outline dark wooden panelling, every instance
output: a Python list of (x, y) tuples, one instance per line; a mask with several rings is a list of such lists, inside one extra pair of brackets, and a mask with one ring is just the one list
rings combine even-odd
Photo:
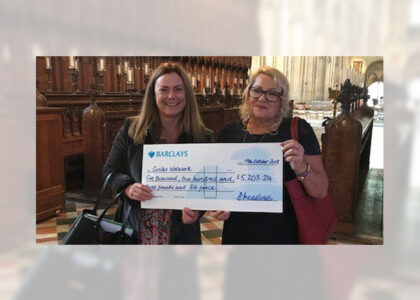
[(325, 165), (330, 183), (330, 192), (335, 202), (335, 205), (341, 222), (352, 224), (354, 223), (354, 212), (356, 207), (359, 164), (359, 160), (361, 145), (362, 126), (359, 122), (350, 116), (346, 115), (342, 115), (326, 126), (325, 143), (323, 143), (323, 156)]
[(83, 118), (82, 116), (84, 143), (85, 183), (84, 192), (90, 191), (95, 194), (99, 191), (103, 181), (102, 174), (102, 169), (105, 158), (104, 154), (105, 148), (105, 135), (104, 131), (105, 125), (105, 112), (93, 101), (88, 107), (83, 110)]
[[(239, 88), (240, 77), (244, 85), (251, 62), (251, 57), (178, 57), (174, 56), (160, 57), (105, 57), (105, 70), (103, 79), (104, 90), (97, 95), (95, 102), (105, 115), (103, 138), (97, 157), (103, 163), (108, 155), (115, 137), (126, 117), (137, 115), (141, 106), (145, 84), (144, 64), (147, 63), (150, 71), (155, 70), (162, 62), (175, 62), (180, 64), (189, 72), (191, 77), (199, 74), (201, 79), (196, 88), (201, 115), (206, 126), (214, 131), (215, 135), (219, 132), (223, 125), (238, 117), (237, 106), (240, 101), (238, 96), (230, 96), (229, 90), (225, 90), (227, 96), (222, 95), (223, 89), (233, 87), (234, 77), (237, 76), (237, 84), (234, 88)], [(47, 107), (61, 107), (61, 127), (54, 125), (55, 129), (54, 134), (60, 135), (62, 140), (61, 145), (61, 158), (77, 157), (86, 154), (86, 139), (82, 124), (82, 111), (90, 105), (88, 93), (90, 79), (95, 77), (97, 85), (99, 81), (97, 66), (100, 57), (77, 57), (79, 68), (77, 75), (78, 92), (73, 91), (72, 78), (69, 68), (69, 57), (56, 56), (51, 58), (52, 71), (50, 77), (52, 91), (48, 91), (48, 79), (46, 71), (45, 57), (36, 57), (36, 72), (39, 90), (47, 97)], [(122, 73), (120, 86), (118, 79), (118, 64), (122, 64), (127, 60), (130, 67), (134, 69), (135, 91), (130, 94), (126, 93), (126, 76)], [(84, 160), (85, 168), (94, 169), (97, 174), (101, 168), (97, 163), (94, 168), (88, 164), (93, 161), (88, 158), (97, 156), (90, 154)], [(45, 167), (51, 168), (46, 152), (41, 152), (40, 157), (45, 163)], [(205, 97), (201, 96), (208, 75), (210, 85)], [(46, 174), (40, 174), (40, 182), (51, 184), (51, 178), (43, 178)], [(41, 140), (40, 145), (51, 139), (52, 135), (45, 135)], [(39, 127), (43, 132), (47, 126), (53, 124), (44, 124)], [(64, 177), (63, 166), (58, 169)], [(65, 187), (63, 182), (63, 191)]]
[(217, 106), (208, 107), (204, 107), (200, 108), (200, 113), (204, 124), (210, 129), (214, 131), (214, 135), (216, 136), (220, 131), (220, 130), (223, 126), (224, 122), (223, 117), (224, 119), (223, 106), (221, 105), (215, 105)]
[(36, 183), (37, 197), (36, 202), (37, 220), (53, 215), (56, 211), (64, 208), (64, 192), (65, 188), (64, 171), (63, 149), (62, 130), (61, 109), (53, 108), (37, 108), (36, 135)]
[(240, 119), (239, 112), (239, 108), (237, 107), (234, 108), (224, 109), (224, 125), (225, 125), (235, 120), (236, 120)]
[(105, 125), (105, 150), (104, 148), (105, 153), (104, 157), (107, 158), (112, 147), (115, 138), (119, 130), (123, 125), (125, 119), (133, 116), (138, 115), (139, 111), (132, 110), (130, 111), (110, 112), (106, 112), (105, 115), (106, 124)]
[[(82, 112), (89, 104), (88, 95), (84, 94), (47, 94), (47, 104), (50, 106), (59, 107), (63, 108), (62, 114), (63, 140), (64, 156), (67, 157), (84, 153), (84, 142), (82, 126)], [(124, 94), (116, 95), (117, 94), (98, 95), (96, 103), (105, 113), (112, 112), (124, 115), (132, 115), (139, 112), (141, 102), (140, 95), (133, 95), (131, 102), (128, 94)]]
[(64, 139), (63, 142), (63, 153), (64, 157), (66, 157), (79, 154), (83, 154), (84, 152), (84, 141), (83, 137), (75, 137), (77, 138), (72, 138)]

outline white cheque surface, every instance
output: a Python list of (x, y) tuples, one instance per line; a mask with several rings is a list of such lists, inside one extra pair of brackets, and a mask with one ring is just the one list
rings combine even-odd
[(198, 210), (218, 210), (241, 211), (270, 212), (282, 212), (283, 208), (282, 194), (283, 184), (283, 154), (280, 143), (232, 143), (228, 144), (182, 144), (144, 145), (142, 173), (142, 183), (148, 185), (153, 191), (154, 199), (142, 202), (142, 208), (182, 209), (186, 207)]

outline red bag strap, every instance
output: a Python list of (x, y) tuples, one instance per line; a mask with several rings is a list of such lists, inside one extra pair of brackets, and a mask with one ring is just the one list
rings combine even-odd
[(290, 131), (291, 129), (291, 136), (293, 140), (299, 141), (298, 132), (298, 124), (299, 118), (297, 117), (293, 117), (291, 120)]

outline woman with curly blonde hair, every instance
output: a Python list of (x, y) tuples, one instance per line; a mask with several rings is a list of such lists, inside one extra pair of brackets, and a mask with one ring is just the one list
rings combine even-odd
[[(283, 182), (289, 181), (297, 177), (302, 183), (304, 188), (309, 195), (319, 198), (326, 196), (328, 186), (328, 182), (325, 170), (323, 166), (319, 144), (312, 128), (305, 120), (300, 119), (298, 123), (298, 131), (299, 141), (293, 140), (291, 136), (291, 119), (289, 115), (289, 83), (284, 74), (272, 67), (263, 66), (252, 74), (248, 85), (245, 89), (242, 98), (242, 104), (240, 108), (241, 121), (235, 121), (225, 126), (221, 131), (218, 138), (218, 142), (225, 143), (251, 143), (280, 142), (282, 146), (284, 155), (283, 166)], [(298, 229), (295, 211), (286, 188), (283, 188), (283, 213), (235, 212), (222, 211), (212, 212), (213, 216), (220, 220), (225, 220), (224, 224), (222, 242), (224, 244), (298, 244)]]

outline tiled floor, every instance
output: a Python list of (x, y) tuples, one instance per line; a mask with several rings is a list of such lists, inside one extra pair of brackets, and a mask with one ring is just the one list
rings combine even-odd
[[(370, 169), (367, 175), (366, 181), (360, 196), (358, 208), (356, 211), (356, 234), (350, 237), (348, 236), (333, 235), (330, 240), (330, 244), (383, 244), (383, 169)], [(80, 197), (82, 202), (78, 202), (74, 200), (73, 194), (67, 193), (66, 210), (58, 216), (37, 224), (36, 229), (36, 244), (59, 244), (78, 215), (86, 208), (92, 208), (93, 204), (82, 203), (88, 199)], [(206, 213), (200, 220), (201, 224), (202, 242), (205, 245), (220, 245), (223, 226), (223, 222), (215, 220)], [(108, 210), (107, 217), (113, 219), (116, 207)]]
[[(94, 206), (91, 204), (82, 203), (69, 200), (66, 200), (66, 204), (65, 211), (58, 216), (49, 219), (36, 225), (36, 244), (59, 244), (77, 217), (84, 209), (88, 209)], [(107, 218), (113, 218), (116, 208), (112, 206), (107, 213)], [(104, 210), (98, 210), (99, 214)]]
[(202, 241), (203, 245), (220, 245), (221, 243), (221, 239), (223, 227), (223, 221), (219, 221), (213, 218), (206, 213), (201, 219), (200, 222)]

